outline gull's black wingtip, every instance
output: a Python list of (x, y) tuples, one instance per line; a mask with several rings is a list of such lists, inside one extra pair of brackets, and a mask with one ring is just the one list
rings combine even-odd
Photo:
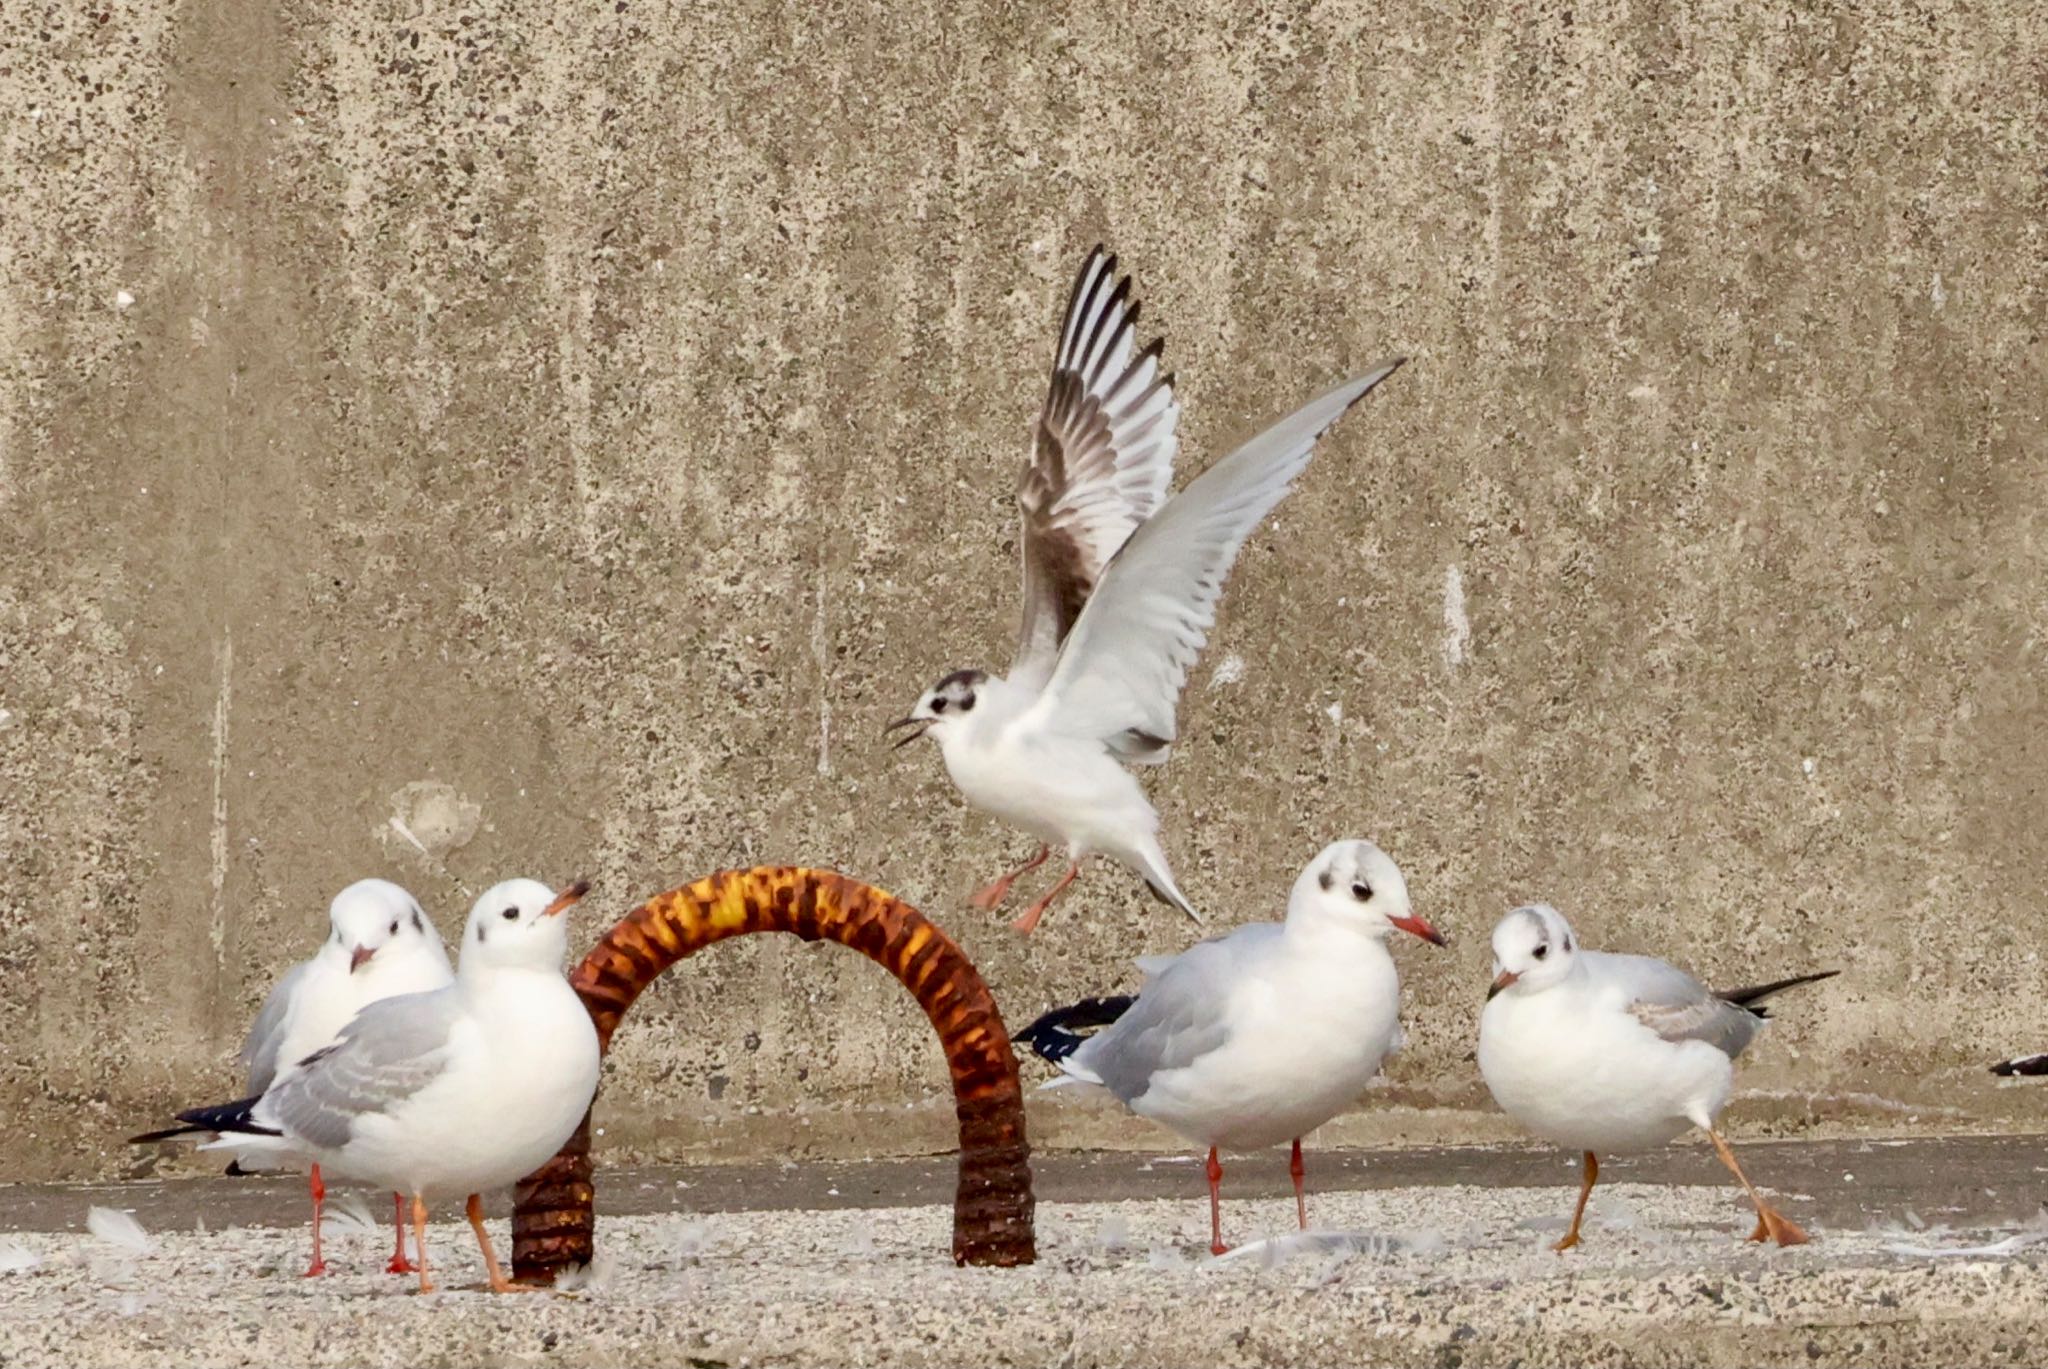
[(1121, 995), (1086, 999), (1047, 1012), (1013, 1035), (1012, 1041), (1027, 1043), (1036, 1055), (1054, 1064), (1068, 1057), (1086, 1041), (1090, 1032), (1117, 1021), (1136, 1000), (1134, 996)]
[(2048, 1052), (2027, 1056), (2017, 1057), (1996, 1063), (1990, 1067), (1990, 1072), (2001, 1077), (2048, 1076)]

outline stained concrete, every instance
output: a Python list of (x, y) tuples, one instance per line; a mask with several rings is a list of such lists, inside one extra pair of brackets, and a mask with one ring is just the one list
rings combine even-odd
[[(875, 733), (947, 667), (1004, 661), (1015, 609), (1011, 489), (1067, 278), (1096, 239), (1122, 251), (1181, 378), (1187, 472), (1327, 381), (1395, 352), (1414, 361), (1333, 435), (1295, 496), (1247, 547), (1182, 713), (1185, 744), (1153, 784), (1181, 881), (1218, 927), (1275, 913), (1293, 870), (1328, 838), (1367, 833), (1392, 852), (1453, 949), (1403, 948), (1411, 1045), (1339, 1141), (1504, 1140), (1470, 1062), (1488, 925), (1516, 900), (1556, 901), (1593, 943), (1663, 951), (1722, 981), (1839, 963), (1851, 973), (1786, 1005), (1739, 1105), (1760, 1129), (2042, 1126), (2048, 1092), (1993, 1088), (1980, 1067), (2048, 1024), (2040, 624), (2048, 607), (2042, 426), (2047, 14), (2026, 0), (1797, 10), (1727, 4), (1027, 6), (611, 4), (36, 0), (0, 10), (0, 691), (0, 1091), (8, 1178), (114, 1176), (134, 1164), (117, 1141), (171, 1105), (232, 1088), (225, 1057), (274, 973), (312, 946), (327, 896), (359, 875), (398, 877), (452, 930), (474, 892), (511, 873), (599, 882), (586, 933), (648, 893), (735, 863), (801, 861), (843, 868), (911, 898), (958, 935), (1017, 1019), (1073, 993), (1129, 984), (1128, 956), (1182, 946), (1192, 933), (1116, 873), (1093, 873), (1029, 943), (959, 901), (1026, 844), (960, 809), (928, 748), (891, 754)], [(668, 976), (621, 1032), (600, 1118), (616, 1158), (904, 1153), (941, 1145), (950, 1125), (939, 1059), (907, 998), (852, 957), (773, 939), (726, 946)], [(1152, 1141), (1101, 1111), (1038, 1113), (1041, 1143)]]

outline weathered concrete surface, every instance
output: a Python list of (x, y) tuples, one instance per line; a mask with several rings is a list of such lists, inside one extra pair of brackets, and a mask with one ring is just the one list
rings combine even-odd
[[(185, 1189), (174, 1213), (159, 1186), (128, 1185), (68, 1194), (74, 1230), (89, 1202), (139, 1209), (157, 1244), (141, 1257), (78, 1234), (0, 1238), (0, 1269), (36, 1255), (35, 1268), (0, 1274), (0, 1359), (16, 1365), (362, 1363), (513, 1364), (1414, 1364), (2036, 1364), (2048, 1317), (2035, 1137), (2023, 1141), (1751, 1147), (1746, 1161), (1816, 1239), (1791, 1252), (1746, 1245), (1750, 1218), (1739, 1193), (1698, 1147), (1687, 1175), (1634, 1164), (1596, 1192), (1579, 1251), (1551, 1254), (1576, 1186), (1568, 1159), (1527, 1154), (1390, 1155), (1367, 1171), (1367, 1189), (1312, 1194), (1314, 1229), (1369, 1233), (1401, 1243), (1352, 1255), (1210, 1261), (1198, 1168), (1172, 1165), (1178, 1189), (1095, 1160), (1093, 1202), (1051, 1201), (1040, 1207), (1040, 1263), (1018, 1270), (954, 1270), (946, 1256), (946, 1206), (869, 1206), (853, 1185), (893, 1187), (905, 1166), (834, 1167), (829, 1192), (808, 1169), (753, 1171), (737, 1204), (653, 1173), (599, 1190), (636, 1214), (602, 1221), (595, 1283), (572, 1295), (501, 1298), (466, 1290), (480, 1269), (467, 1229), (448, 1222), (430, 1231), (429, 1250), (450, 1290), (423, 1299), (381, 1269), (388, 1250), (375, 1203), (328, 1242), (335, 1277), (302, 1280), (303, 1230), (241, 1227), (231, 1213), (207, 1205), (205, 1234), (194, 1234), (191, 1199), (245, 1187), (219, 1180)], [(1293, 1200), (1263, 1185), (1260, 1199), (1225, 1201), (1226, 1232), (1239, 1243), (1291, 1234)], [(1921, 1252), (1997, 1244), (2007, 1257), (1931, 1257)], [(17, 1230), (23, 1214), (18, 1195), (0, 1191), (0, 1221)], [(1941, 1160), (1966, 1162), (1980, 1182), (1965, 1187)]]
[[(2048, 1091), (1991, 1089), (1981, 1062), (2048, 1025), (2041, 672), (2048, 579), (2043, 437), (2048, 15), (2026, 0), (1798, 12), (1739, 5), (1311, 6), (611, 5), (33, 0), (0, 8), (0, 508), (13, 539), (0, 581), (0, 1090), (12, 1177), (121, 1173), (120, 1137), (175, 1100), (231, 1087), (222, 1059), (274, 972), (309, 946), (330, 892), (369, 872), (402, 878), (453, 928), (471, 893), (509, 872), (599, 880), (595, 918), (718, 866), (790, 859), (843, 867), (910, 897), (957, 932), (1016, 1017), (1070, 993), (1127, 983), (1126, 957), (1189, 937), (1125, 878), (1102, 871), (1028, 944), (957, 900), (1024, 844), (959, 809), (927, 750), (893, 756), (874, 734), (945, 667), (1005, 660), (1014, 606), (1009, 494), (1068, 274), (1097, 237), (1123, 251), (1182, 378), (1189, 471), (1316, 386), (1394, 351), (1415, 362), (1336, 433), (1294, 499), (1247, 550), (1183, 714), (1186, 744), (1155, 785), (1182, 882), (1219, 926), (1274, 912), (1294, 868), (1327, 838), (1363, 832), (1392, 850), (1454, 950), (1405, 947), (1412, 1043), (1351, 1139), (1500, 1138), (1469, 1061), (1489, 923), (1514, 900), (1551, 898), (1596, 942), (1663, 949), (1721, 980), (1840, 962), (1853, 974), (1793, 1002), (1746, 1077), (1773, 1128), (1917, 1117), (1921, 1126), (2040, 1125)], [(603, 1118), (615, 1154), (905, 1151), (942, 1144), (950, 1125), (939, 1060), (907, 998), (854, 959), (773, 941), (722, 947), (651, 994), (621, 1035)], [(1041, 1113), (1040, 1142), (1151, 1138), (1096, 1112)]]

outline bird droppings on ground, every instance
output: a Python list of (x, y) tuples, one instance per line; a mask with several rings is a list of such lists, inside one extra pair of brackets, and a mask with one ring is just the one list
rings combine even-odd
[(1292, 1199), (1226, 1200), (1229, 1226), (1265, 1243), (1234, 1259), (1210, 1259), (1201, 1198), (1041, 1205), (1038, 1264), (1017, 1270), (955, 1268), (948, 1257), (949, 1207), (600, 1217), (598, 1265), (555, 1294), (497, 1297), (478, 1290), (481, 1268), (459, 1223), (433, 1226), (428, 1248), (445, 1291), (419, 1296), (408, 1279), (384, 1274), (382, 1232), (335, 1232), (328, 1279), (298, 1278), (299, 1231), (288, 1227), (157, 1233), (146, 1256), (78, 1233), (27, 1233), (4, 1241), (36, 1262), (0, 1261), (0, 1364), (90, 1366), (147, 1361), (173, 1346), (190, 1365), (393, 1363), (969, 1364), (1607, 1364), (2027, 1362), (2048, 1325), (2048, 1266), (2022, 1226), (1913, 1233), (1929, 1249), (1975, 1246), (2014, 1252), (1930, 1260), (1892, 1254), (1905, 1223), (1838, 1231), (1813, 1222), (1814, 1245), (1786, 1251), (1744, 1243), (1752, 1216), (1730, 1188), (1620, 1184), (1597, 1192), (1582, 1249), (1561, 1257), (1548, 1250), (1570, 1196), (1562, 1187), (1431, 1187), (1333, 1193), (1314, 1199), (1308, 1240), (1292, 1230)]

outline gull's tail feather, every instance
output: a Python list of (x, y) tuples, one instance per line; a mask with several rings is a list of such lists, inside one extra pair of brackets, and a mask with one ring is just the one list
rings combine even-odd
[(1011, 1040), (1027, 1043), (1033, 1052), (1049, 1062), (1057, 1064), (1065, 1060), (1087, 1040), (1094, 1030), (1109, 1025), (1119, 1019), (1136, 1000), (1133, 996), (1121, 995), (1085, 999), (1045, 1013), (1013, 1036)]
[(1825, 980), (1839, 975), (1842, 971), (1830, 970), (1797, 976), (1762, 985), (1736, 989), (1716, 994), (1722, 1000), (1748, 1009), (1760, 1017), (1769, 1017), (1768, 1010), (1758, 1006), (1763, 1000), (1789, 989)]
[(191, 1109), (175, 1114), (181, 1125), (146, 1133), (129, 1138), (129, 1144), (145, 1144), (190, 1135), (242, 1134), (260, 1136), (280, 1136), (281, 1131), (253, 1122), (252, 1113), (261, 1096), (257, 1095), (225, 1104)]
[(1143, 844), (1130, 849), (1123, 857), (1124, 862), (1144, 879), (1150, 892), (1161, 902), (1178, 909), (1199, 925), (1203, 917), (1178, 888), (1163, 851), (1154, 839), (1146, 839)]

